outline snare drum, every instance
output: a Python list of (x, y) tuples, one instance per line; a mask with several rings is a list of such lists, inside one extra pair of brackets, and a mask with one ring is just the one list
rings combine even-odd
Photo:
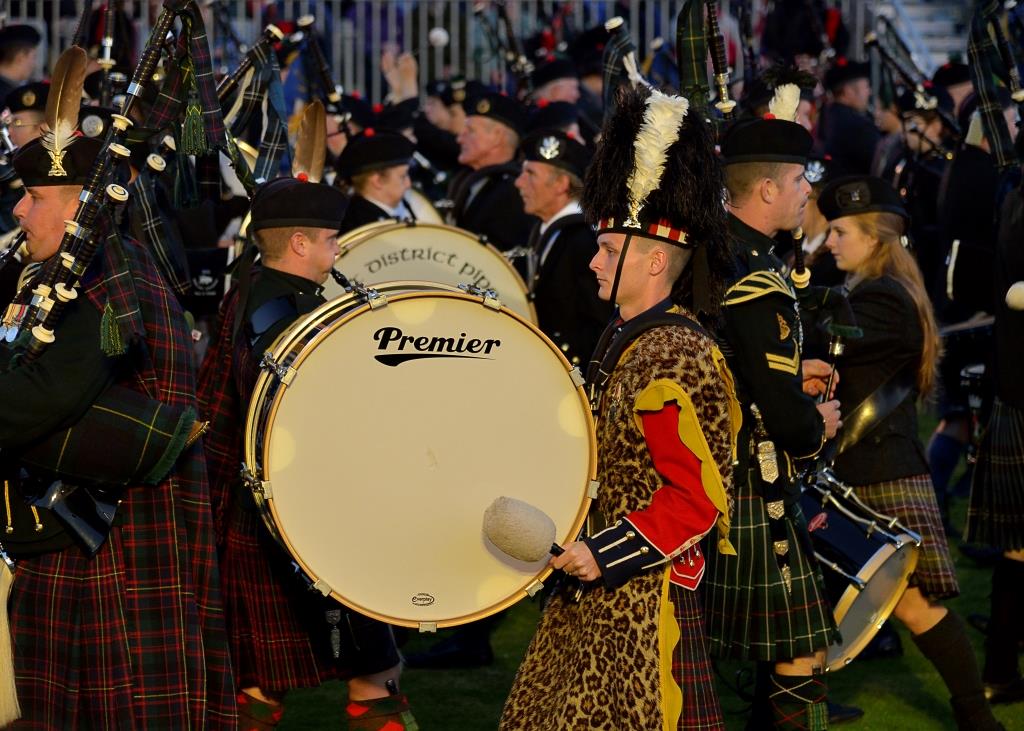
[[(350, 279), (369, 285), (398, 280), (418, 280), (452, 285), (467, 284), (496, 291), (503, 305), (535, 324), (537, 320), (534, 306), (528, 297), (528, 289), (519, 274), (502, 254), (471, 232), (450, 226), (412, 222), (381, 222), (357, 229), (339, 240), (340, 252), (335, 266)], [(325, 297), (337, 297), (343, 293), (342, 288), (329, 281), (325, 289)]]
[(827, 598), (831, 605), (843, 641), (828, 648), (826, 670), (838, 670), (849, 664), (870, 641), (888, 617), (904, 593), (918, 559), (920, 537), (902, 527), (894, 520), (871, 511), (852, 495), (852, 491), (847, 488), (832, 478), (805, 489), (800, 501), (814, 551), (823, 573)]
[(484, 510), (500, 495), (523, 499), (551, 516), (560, 543), (577, 537), (586, 516), (596, 469), (596, 446), (588, 403), (578, 373), (536, 327), (490, 299), (436, 289), (410, 293), (408, 283), (381, 285), (382, 298), (372, 301), (350, 294), (322, 305), (280, 336), (256, 385), (247, 421), (245, 455), (249, 481), (264, 521), (319, 591), (372, 618), (427, 631), (477, 620), (507, 607), (538, 589), (550, 572), (545, 559), (529, 563), (507, 557), (486, 540), (482, 528)]

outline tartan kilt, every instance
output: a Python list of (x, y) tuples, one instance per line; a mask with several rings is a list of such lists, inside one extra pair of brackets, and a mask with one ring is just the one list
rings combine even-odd
[(950, 598), (959, 595), (959, 587), (942, 522), (941, 516), (930, 475), (924, 474), (863, 486), (855, 486), (854, 491), (863, 502), (876, 511), (898, 519), (904, 525), (921, 536), (922, 543), (916, 568), (909, 581), (910, 586), (917, 586), (923, 594), (932, 599)]
[(787, 523), (792, 590), (788, 592), (772, 548), (773, 544), (765, 501), (754, 492), (748, 480), (737, 479), (735, 513), (729, 536), (737, 552), (735, 556), (721, 555), (710, 541), (706, 553), (707, 571), (704, 582), (706, 619), (712, 657), (778, 662), (812, 654), (831, 645), (838, 637), (832, 609), (825, 596), (823, 580), (817, 561), (805, 554), (806, 527), (798, 505), (789, 506)]
[(681, 637), (673, 658), (672, 669), (673, 678), (683, 691), (683, 707), (678, 726), (679, 730), (717, 729), (724, 728), (724, 721), (715, 689), (715, 680), (709, 657), (709, 645), (703, 616), (702, 601), (699, 591), (689, 591), (672, 583), (670, 590), (675, 610), (674, 614), (681, 631)]
[(221, 562), (222, 590), (228, 627), (228, 637), (235, 669), (236, 683), (239, 688), (257, 686), (265, 692), (283, 692), (293, 688), (314, 687), (336, 676), (326, 661), (320, 658), (314, 650), (306, 622), (311, 608), (301, 600), (309, 598), (300, 594), (299, 579), (291, 568), (291, 561), (284, 550), (267, 531), (258, 513), (239, 504), (242, 500), (236, 500), (229, 518)]
[(994, 402), (991, 416), (984, 435), (974, 470), (964, 538), (969, 541), (993, 546), (1006, 551), (1024, 549), (1024, 411), (1007, 404), (997, 397)]

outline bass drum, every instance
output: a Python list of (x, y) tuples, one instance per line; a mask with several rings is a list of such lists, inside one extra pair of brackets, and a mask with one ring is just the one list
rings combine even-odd
[[(470, 232), (450, 226), (415, 222), (377, 222), (355, 230), (339, 239), (340, 251), (335, 266), (350, 279), (368, 285), (397, 280), (434, 282), (454, 286), (465, 284), (495, 291), (503, 304), (536, 325), (536, 311), (528, 295), (528, 289), (519, 274), (502, 254)], [(345, 290), (333, 282), (328, 282), (324, 294), (328, 298), (340, 296)]]
[(375, 300), (352, 294), (330, 301), (298, 321), (277, 340), (257, 382), (248, 416), (245, 445), (246, 475), (265, 522), (319, 591), (372, 618), (425, 631), (471, 622), (501, 610), (539, 589), (550, 572), (545, 558), (528, 564), (505, 555), (484, 539), (483, 512), (497, 497), (510, 496), (532, 504), (553, 518), (559, 543), (575, 538), (583, 526), (595, 485), (596, 449), (590, 409), (577, 372), (537, 327), (490, 299), (435, 288), (409, 292), (416, 283), (382, 284)]
[(417, 222), (423, 224), (443, 224), (444, 220), (433, 204), (427, 196), (415, 187), (410, 187), (403, 196), (406, 204), (411, 211)]
[(903, 594), (917, 562), (921, 538), (898, 524), (896, 520), (872, 511), (854, 496), (852, 490), (828, 473), (814, 485), (805, 489), (800, 501), (815, 555), (822, 569), (827, 596), (843, 641), (828, 648), (826, 670), (834, 671), (849, 665), (871, 640), (889, 616)]

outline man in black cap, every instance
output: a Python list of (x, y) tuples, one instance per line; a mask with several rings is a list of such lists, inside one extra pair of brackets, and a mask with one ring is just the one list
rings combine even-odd
[(398, 133), (367, 128), (361, 133), (352, 137), (339, 157), (336, 166), (339, 178), (351, 184), (352, 196), (340, 227), (342, 233), (379, 220), (410, 218), (410, 212), (402, 197), (410, 187), (409, 164), (414, 148), (409, 139)]
[(952, 98), (954, 114), (959, 114), (963, 101), (973, 92), (973, 84), (970, 77), (969, 66), (959, 61), (949, 61), (938, 68), (934, 73), (931, 81), (934, 86), (943, 88)]
[[(241, 728), (268, 729), (277, 724), (284, 711), (284, 695), (293, 688), (317, 686), (329, 678), (345, 678), (349, 685), (345, 729), (414, 728), (405, 697), (390, 693), (385, 683), (398, 681), (401, 668), (390, 627), (348, 610), (308, 588), (294, 573), (291, 557), (269, 534), (238, 474), (246, 414), (262, 355), (295, 320), (324, 302), (321, 292), (338, 252), (338, 228), (348, 200), (338, 188), (289, 177), (276, 179), (259, 188), (253, 198), (250, 228), (263, 264), (256, 272), (240, 271), (239, 282), (224, 299), (216, 337), (203, 361), (198, 388), (201, 413), (212, 422), (207, 442), (215, 527), (222, 548), (221, 563), (230, 648), (237, 679)], [(340, 630), (340, 650), (333, 646), (331, 629)]]
[(797, 460), (813, 458), (841, 426), (838, 401), (817, 404), (812, 396), (824, 391), (824, 380), (830, 369), (820, 361), (801, 362), (802, 337), (793, 289), (781, 275), (782, 265), (773, 252), (775, 234), (800, 227), (811, 188), (803, 173), (814, 140), (795, 120), (800, 90), (789, 83), (778, 88), (765, 118), (737, 121), (721, 141), (735, 272), (724, 299), (723, 349), (734, 377), (743, 413), (734, 472), (736, 495), (733, 529), (736, 556), (709, 549), (706, 603), (711, 652), (715, 656), (761, 662), (754, 713), (758, 723), (781, 729), (826, 729), (825, 649), (837, 638), (832, 610), (824, 596), (822, 578), (816, 562), (806, 551), (807, 533), (797, 501), (801, 489), (794, 465)]
[(30, 141), (42, 135), (41, 126), (44, 119), (50, 84), (46, 82), (30, 82), (15, 89), (7, 95), (4, 105), (10, 113), (11, 119), (7, 127), (11, 142), (17, 147), (22, 147)]
[[(114, 524), (85, 550), (71, 538), (53, 545), (26, 548), (18, 560), (10, 607), (16, 652), (14, 673), (25, 726), (44, 728), (111, 727), (234, 728), (236, 723), (233, 681), (224, 627), (202, 449), (194, 446), (152, 479), (132, 476), (118, 499)], [(134, 242), (106, 236), (106, 215), (99, 215), (94, 230), (100, 241), (96, 257), (88, 265), (52, 333), (52, 342), (34, 362), (12, 359), (37, 333), (21, 307), (8, 308), (2, 325), (14, 344), (0, 346), (0, 396), (5, 406), (0, 415), (0, 445), (5, 469), (17, 465), (22, 450), (75, 424), (106, 392), (116, 387), (136, 398), (155, 398), (173, 408), (194, 412), (194, 366), (185, 317), (146, 250)], [(13, 163), (28, 192), (14, 210), (27, 241), (28, 259), (52, 271), (65, 231), (65, 220), (73, 218), (101, 147), (99, 141), (75, 136), (56, 136), (53, 131), (17, 151)], [(134, 466), (139, 460), (122, 437), (108, 440), (90, 431), (81, 449), (107, 454)], [(36, 525), (54, 525), (55, 516), (33, 506)], [(29, 506), (11, 494), (5, 494), (6, 505)], [(16, 301), (23, 304), (35, 284), (31, 280)], [(66, 480), (83, 477), (62, 464)], [(9, 549), (15, 529), (1, 536)], [(94, 486), (78, 482), (84, 492)]]
[(599, 298), (597, 283), (589, 273), (589, 262), (597, 251), (596, 235), (584, 219), (579, 203), (586, 169), (590, 160), (590, 152), (576, 139), (558, 130), (542, 130), (528, 137), (522, 145), (524, 159), (522, 171), (514, 182), (522, 197), (525, 211), (540, 219), (531, 232), (528, 246), (526, 279), (537, 311), (540, 328), (558, 345), (573, 364), (581, 366), (588, 363), (598, 338), (611, 317), (611, 306)]
[(519, 143), (519, 136), (525, 125), (525, 112), (518, 102), (506, 95), (491, 92), (467, 100), (464, 104), (467, 117), (465, 127), (458, 136), (460, 148), (459, 162), (467, 167), (453, 178), (449, 196), (453, 202), (450, 223), (485, 237), (487, 241), (503, 251), (525, 245), (535, 219), (524, 212), (521, 198), (513, 183), (521, 170), (514, 160)]
[(544, 63), (537, 66), (530, 78), (533, 86), (531, 97), (534, 101), (544, 99), (552, 102), (559, 101), (575, 104), (580, 100), (580, 82), (574, 63), (569, 59), (551, 55), (546, 58)]
[(38, 48), (41, 38), (39, 32), (31, 26), (16, 24), (0, 28), (0, 99), (5, 98), (16, 87), (28, 81), (36, 73)]
[(881, 138), (880, 132), (868, 114), (871, 93), (869, 64), (852, 61), (844, 57), (838, 57), (825, 75), (824, 84), (832, 96), (832, 102), (823, 109), (819, 129), (819, 136), (824, 146), (824, 153), (832, 157), (835, 175), (856, 174), (869, 174), (877, 145)]

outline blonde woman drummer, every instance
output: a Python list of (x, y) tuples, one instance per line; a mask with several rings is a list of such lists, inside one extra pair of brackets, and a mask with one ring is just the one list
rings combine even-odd
[[(904, 246), (908, 217), (896, 190), (879, 178), (857, 176), (837, 179), (824, 188), (817, 203), (832, 227), (825, 244), (846, 276), (850, 304), (864, 337), (849, 342), (838, 366), (843, 374), (836, 396), (847, 409), (834, 468), (838, 478), (855, 487), (856, 495), (876, 511), (893, 516), (923, 537), (921, 556), (909, 585), (892, 614), (910, 630), (914, 643), (942, 677), (950, 693), (953, 713), (959, 729), (981, 731), (1000, 728), (985, 699), (978, 665), (960, 616), (938, 602), (960, 593), (917, 428), (916, 403), (934, 384), (940, 347), (935, 319), (914, 257)], [(875, 418), (858, 416), (873, 411)]]

